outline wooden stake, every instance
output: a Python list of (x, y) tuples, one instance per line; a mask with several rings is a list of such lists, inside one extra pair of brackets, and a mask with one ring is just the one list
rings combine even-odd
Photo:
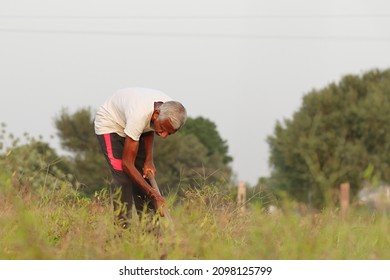
[(245, 182), (241, 181), (240, 180), (238, 187), (237, 203), (240, 213), (244, 213), (245, 211), (246, 193), (246, 187)]
[(348, 182), (346, 183), (342, 183), (340, 186), (340, 203), (341, 215), (344, 217), (346, 215), (349, 205), (350, 187), (349, 183)]

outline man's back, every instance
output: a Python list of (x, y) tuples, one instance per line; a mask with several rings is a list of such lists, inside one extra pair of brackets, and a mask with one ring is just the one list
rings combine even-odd
[(106, 101), (97, 111), (95, 119), (95, 133), (99, 135), (109, 133), (116, 133), (124, 138), (127, 135), (134, 140), (138, 141), (141, 134), (152, 130), (150, 127), (150, 121), (154, 108), (154, 102), (164, 102), (172, 100), (168, 95), (158, 90), (146, 88), (134, 87), (119, 90)]

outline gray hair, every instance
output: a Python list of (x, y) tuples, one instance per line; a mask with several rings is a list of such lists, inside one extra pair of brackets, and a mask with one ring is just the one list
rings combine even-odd
[(184, 125), (187, 118), (187, 115), (185, 107), (179, 102), (175, 101), (168, 101), (164, 103), (159, 107), (160, 114), (159, 116), (162, 120), (167, 119), (169, 119), (172, 125), (173, 129), (177, 130), (181, 128)]

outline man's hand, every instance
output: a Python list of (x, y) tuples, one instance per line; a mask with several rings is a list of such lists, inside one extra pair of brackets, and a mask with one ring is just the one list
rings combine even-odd
[(151, 173), (154, 177), (156, 173), (156, 169), (153, 162), (145, 162), (143, 169), (143, 177), (145, 178), (149, 178), (149, 175), (147, 174)]
[(152, 188), (150, 195), (151, 198), (154, 206), (156, 210), (160, 215), (162, 217), (164, 217), (164, 207), (166, 203), (166, 200), (159, 194), (157, 190), (153, 189)]

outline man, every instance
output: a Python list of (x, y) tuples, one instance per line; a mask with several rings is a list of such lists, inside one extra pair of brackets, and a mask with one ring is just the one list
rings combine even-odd
[(166, 201), (157, 191), (151, 187), (147, 179), (149, 171), (154, 177), (156, 170), (153, 160), (153, 149), (154, 133), (164, 139), (173, 134), (183, 126), (186, 120), (186, 110), (182, 104), (173, 100), (163, 92), (152, 89), (134, 87), (120, 90), (108, 99), (98, 110), (95, 117), (95, 132), (111, 171), (115, 188), (115, 193), (120, 193), (120, 199), (114, 199), (114, 210), (122, 226), (127, 227), (127, 221), (131, 216), (133, 200), (138, 213), (143, 212), (145, 204), (151, 210), (164, 216), (163, 207)]

